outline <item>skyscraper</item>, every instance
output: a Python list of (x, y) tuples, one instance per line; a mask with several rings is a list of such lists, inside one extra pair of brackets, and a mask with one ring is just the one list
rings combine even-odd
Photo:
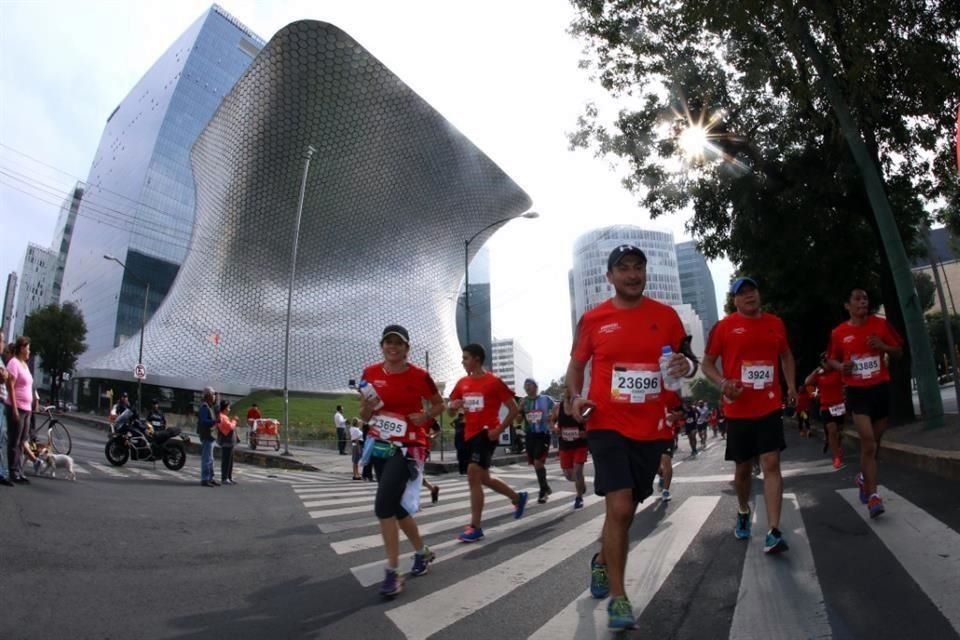
[(503, 380), (505, 384), (519, 396), (524, 395), (523, 383), (528, 378), (533, 377), (533, 364), (531, 355), (514, 339), (498, 339), (493, 341), (492, 350), (489, 363), (487, 365), (490, 370)]
[(14, 308), (18, 278), (16, 272), (12, 272), (8, 275), (4, 299), (2, 313), (2, 324), (0, 328), (8, 342), (13, 336), (13, 326)]
[[(480, 344), (485, 350), (489, 358), (492, 351), (491, 291), (490, 280), (490, 256), (488, 247), (482, 247), (471, 262), (469, 267), (470, 307), (470, 342)], [(461, 291), (458, 298), (456, 317), (458, 339), (461, 346), (467, 345), (465, 321), (465, 298), (461, 285)]]
[(12, 335), (23, 335), (26, 317), (38, 309), (56, 302), (53, 296), (53, 287), (57, 269), (58, 253), (50, 249), (32, 243), (28, 243), (19, 280), (19, 288), (17, 293)]
[[(63, 279), (61, 301), (74, 301), (86, 319), (88, 351), (81, 357), (80, 364), (94, 360), (139, 331), (146, 289), (149, 282), (148, 316), (153, 314), (168, 293), (193, 237), (195, 200), (194, 180), (190, 162), (190, 149), (228, 93), (266, 43), (220, 7), (214, 4), (170, 46), (108, 117), (79, 208)], [(214, 238), (193, 238), (199, 250), (215, 253)], [(110, 255), (125, 263), (126, 269), (103, 258)]]
[(695, 240), (676, 244), (677, 261), (681, 286), (682, 299), (684, 303), (690, 304), (702, 321), (704, 336), (709, 336), (709, 332), (718, 320), (718, 310), (713, 279), (704, 257), (697, 248)]
[(50, 248), (58, 253), (56, 270), (52, 287), (52, 294), (53, 302), (60, 303), (62, 285), (65, 268), (77, 215), (84, 192), (83, 183), (78, 181), (75, 187), (65, 200), (61, 207)]

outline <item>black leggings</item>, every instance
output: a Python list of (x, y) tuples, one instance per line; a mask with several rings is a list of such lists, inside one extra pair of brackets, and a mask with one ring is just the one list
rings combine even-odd
[(378, 486), (375, 501), (375, 513), (378, 519), (385, 519), (393, 517), (401, 520), (411, 515), (400, 505), (407, 483), (411, 478), (410, 462), (399, 450), (389, 459), (379, 458), (371, 458), (377, 474)]
[(230, 446), (225, 447), (221, 446), (221, 481), (232, 480), (233, 457), (234, 447)]

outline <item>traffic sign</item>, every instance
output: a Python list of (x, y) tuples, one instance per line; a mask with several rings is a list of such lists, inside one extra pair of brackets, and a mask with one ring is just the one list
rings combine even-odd
[(146, 378), (146, 371), (144, 366), (142, 363), (138, 363), (134, 368), (133, 372), (136, 379), (142, 380)]

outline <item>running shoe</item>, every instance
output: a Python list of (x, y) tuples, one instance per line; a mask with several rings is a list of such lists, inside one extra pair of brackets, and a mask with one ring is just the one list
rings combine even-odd
[(592, 557), (590, 566), (591, 570), (591, 577), (590, 590), (591, 594), (594, 598), (601, 599), (606, 598), (609, 594), (609, 583), (606, 565), (596, 562), (599, 552)]
[(404, 583), (403, 577), (399, 575), (395, 569), (385, 569), (385, 578), (379, 590), (380, 595), (386, 598), (392, 598), (402, 592)]
[(475, 542), (483, 538), (484, 536), (482, 528), (470, 526), (467, 526), (458, 538), (461, 542), (470, 543)]
[(771, 529), (771, 531), (766, 535), (764, 547), (764, 553), (769, 554), (777, 554), (788, 550), (789, 548), (780, 531), (776, 529)]
[(582, 509), (584, 505), (582, 496), (576, 496), (575, 498), (574, 505), (574, 509)]
[(428, 547), (425, 546), (423, 554), (417, 553), (414, 554), (414, 562), (409, 575), (416, 577), (428, 573), (429, 569), (429, 564), (435, 560), (436, 556), (434, 552)]
[(740, 513), (738, 510), (735, 528), (735, 537), (738, 539), (748, 539), (751, 535), (751, 513), (749, 510), (745, 513)]
[(695, 448), (693, 448), (691, 453), (691, 457), (696, 457), (698, 453), (697, 449)]
[(838, 469), (843, 465), (842, 458), (839, 456), (834, 456), (833, 459), (833, 467), (834, 469)]
[(528, 500), (528, 491), (522, 491), (518, 493), (518, 500), (514, 506), (514, 518), (518, 519), (522, 517)]
[(859, 499), (862, 504), (868, 504), (868, 494), (866, 493), (864, 477), (862, 471), (856, 475), (856, 484), (859, 489)]
[(538, 504), (542, 504), (546, 503), (548, 498), (548, 494), (543, 490), (540, 490), (537, 501)]
[(436, 504), (438, 501), (440, 489), (439, 486), (434, 486), (431, 490), (431, 503)]
[(882, 499), (877, 495), (875, 494), (868, 499), (868, 508), (869, 514), (872, 519), (877, 517), (885, 512), (885, 510)]
[(612, 631), (620, 631), (636, 628), (636, 622), (631, 604), (625, 596), (619, 596), (610, 600), (607, 607), (608, 615), (608, 629)]
[(663, 489), (661, 494), (661, 498), (662, 502), (669, 502), (671, 499), (671, 495), (669, 490), (665, 489)]

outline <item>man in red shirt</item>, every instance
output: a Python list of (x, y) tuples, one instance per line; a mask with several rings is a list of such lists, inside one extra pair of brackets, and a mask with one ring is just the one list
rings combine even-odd
[(843, 452), (841, 447), (839, 430), (843, 424), (846, 411), (841, 373), (829, 367), (827, 363), (827, 353), (820, 353), (820, 366), (807, 377), (804, 384), (816, 386), (818, 394), (820, 419), (825, 428), (825, 434), (824, 453), (828, 446), (833, 454), (833, 467), (838, 470), (842, 465)]
[[(752, 460), (758, 456), (764, 473), (764, 495), (769, 527), (764, 546), (765, 553), (778, 553), (789, 549), (779, 529), (782, 500), (782, 479), (780, 471), (780, 452), (786, 447), (783, 430), (780, 372), (786, 380), (789, 402), (796, 403), (795, 361), (789, 345), (785, 326), (777, 316), (762, 311), (759, 291), (755, 281), (748, 277), (740, 277), (733, 282), (730, 290), (737, 311), (719, 321), (711, 331), (703, 361), (703, 373), (721, 389), (723, 410), (727, 418), (727, 439), (725, 459), (736, 462), (735, 483), (739, 506), (734, 535), (739, 539), (748, 539), (751, 534), (750, 492), (752, 481)], [(715, 363), (720, 358), (724, 372), (719, 371)]]
[[(668, 407), (680, 404), (679, 396), (664, 385), (677, 388), (677, 378), (695, 374), (695, 363), (680, 352), (686, 334), (678, 315), (671, 307), (645, 296), (647, 258), (643, 251), (632, 244), (615, 247), (608, 257), (607, 279), (615, 291), (614, 297), (584, 314), (578, 324), (566, 377), (567, 392), (573, 418), (584, 423), (584, 410), (591, 409), (586, 418), (588, 444), (595, 468), (595, 492), (605, 498), (606, 512), (600, 550), (591, 560), (591, 594), (597, 598), (611, 597), (608, 603), (608, 628), (617, 631), (636, 627), (632, 607), (625, 594), (624, 575), (628, 551), (628, 532), (638, 504), (652, 494), (652, 484), (664, 453), (672, 446), (673, 432), (666, 420)], [(592, 362), (588, 398), (581, 397), (587, 362)], [(672, 353), (666, 361), (666, 380), (659, 362), (666, 351)]]
[[(485, 351), (480, 344), (468, 344), (463, 349), (462, 363), (467, 375), (456, 383), (448, 403), (448, 414), (454, 416), (460, 408), (464, 410), (465, 420), (464, 448), (468, 463), (467, 475), (470, 490), (471, 522), (458, 537), (462, 542), (471, 543), (484, 538), (481, 524), (484, 501), (483, 488), (487, 487), (510, 499), (515, 508), (514, 517), (519, 518), (523, 515), (528, 496), (526, 491), (516, 492), (504, 482), (490, 475), (489, 469), (501, 432), (511, 424), (520, 411), (513, 393), (499, 377), (483, 369)], [(508, 407), (508, 412), (502, 422), (498, 417), (501, 405)]]
[(870, 313), (869, 298), (866, 291), (855, 287), (844, 305), (850, 316), (849, 320), (836, 327), (831, 334), (828, 365), (833, 369), (841, 372), (846, 391), (847, 408), (851, 414), (860, 438), (860, 453), (861, 471), (856, 480), (860, 491), (860, 501), (867, 505), (871, 519), (885, 512), (883, 502), (877, 492), (877, 471), (876, 454), (883, 434), (887, 427), (889, 411), (889, 398), (888, 383), (890, 379), (886, 357), (901, 357), (903, 340), (889, 322)]

